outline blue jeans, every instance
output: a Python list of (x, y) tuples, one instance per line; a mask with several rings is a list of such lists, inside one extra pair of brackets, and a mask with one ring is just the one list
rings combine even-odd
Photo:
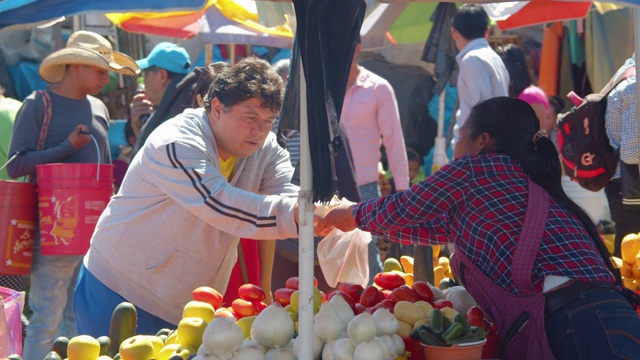
[[(79, 333), (98, 337), (104, 335), (109, 335), (109, 329), (113, 311), (120, 303), (128, 301), (126, 299), (110, 289), (88, 271), (84, 265), (82, 265), (79, 273), (74, 296), (74, 305), (73, 309), (75, 314), (77, 328)], [(176, 329), (178, 325), (172, 324), (137, 307), (137, 324), (136, 333), (154, 335), (162, 328)]]
[(34, 247), (33, 262), (30, 279), (29, 306), (33, 312), (26, 332), (23, 360), (42, 360), (51, 350), (53, 342), (57, 337), (62, 336), (70, 338), (77, 335), (72, 307), (73, 290), (78, 272), (83, 256), (42, 256), (40, 249), (40, 242), (37, 238)]
[[(373, 279), (376, 274), (382, 271), (382, 263), (380, 257), (379, 251), (377, 245), (377, 237), (372, 235), (372, 239), (368, 246), (369, 280), (369, 285), (373, 284)], [(377, 182), (372, 182), (367, 184), (359, 186), (359, 189), (362, 201), (365, 201), (377, 198), (381, 196), (379, 188)]]
[(603, 291), (596, 292), (571, 302), (545, 319), (545, 326), (548, 340), (554, 356), (557, 360), (568, 359), (591, 359), (595, 360), (606, 359), (640, 359), (640, 319), (624, 297), (617, 291), (613, 289), (608, 289)]

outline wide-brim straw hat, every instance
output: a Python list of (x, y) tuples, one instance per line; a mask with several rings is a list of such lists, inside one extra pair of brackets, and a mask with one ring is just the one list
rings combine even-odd
[(132, 58), (122, 53), (113, 50), (109, 41), (105, 38), (97, 33), (86, 31), (76, 31), (68, 39), (66, 47), (50, 54), (43, 60), (39, 68), (39, 73), (42, 78), (49, 83), (57, 83), (61, 81), (66, 70), (66, 66), (70, 64), (78, 64), (95, 66), (105, 70), (112, 71), (126, 75), (134, 76), (140, 73), (140, 69)]

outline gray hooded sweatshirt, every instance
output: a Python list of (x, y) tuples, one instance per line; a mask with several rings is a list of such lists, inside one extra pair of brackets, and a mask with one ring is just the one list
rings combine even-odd
[(181, 318), (183, 307), (191, 298), (191, 291), (200, 286), (210, 286), (224, 293), (237, 256), (236, 250), (240, 237), (259, 239), (281, 239), (299, 236), (293, 214), (298, 188), (290, 182), (293, 172), (287, 152), (277, 144), (274, 134), (270, 133), (263, 146), (250, 157), (238, 159), (230, 182), (221, 174), (216, 143), (204, 109), (188, 109), (183, 113), (159, 126), (149, 137), (142, 149), (131, 162), (119, 193), (113, 197), (97, 223), (90, 249), (84, 259), (84, 264), (91, 273), (107, 286), (140, 308), (167, 321), (177, 324)]

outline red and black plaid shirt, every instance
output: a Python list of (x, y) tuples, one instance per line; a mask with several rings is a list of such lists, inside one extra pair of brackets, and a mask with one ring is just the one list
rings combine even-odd
[[(455, 243), (457, 251), (461, 251), (489, 277), (505, 289), (515, 294), (516, 290), (511, 281), (511, 265), (516, 242), (522, 229), (527, 208), (528, 186), (527, 177), (517, 162), (506, 155), (493, 153), (474, 157), (465, 156), (455, 161), (408, 190), (394, 195), (357, 204), (352, 211), (358, 227), (375, 235), (387, 235), (391, 240), (405, 244), (436, 244)], [(614, 278), (607, 268), (589, 234), (575, 215), (550, 196), (549, 215), (532, 276), (532, 280), (536, 288), (541, 291), (545, 275), (556, 275), (584, 281), (596, 280), (614, 283)]]

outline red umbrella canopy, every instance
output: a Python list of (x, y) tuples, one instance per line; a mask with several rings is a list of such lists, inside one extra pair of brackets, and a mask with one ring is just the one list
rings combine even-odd
[(580, 19), (586, 17), (593, 3), (589, 1), (582, 2), (574, 1), (544, 0), (533, 0), (528, 2), (501, 3), (489, 4), (483, 5), (491, 18), (495, 20), (499, 28), (503, 30), (546, 23), (576, 19)]

